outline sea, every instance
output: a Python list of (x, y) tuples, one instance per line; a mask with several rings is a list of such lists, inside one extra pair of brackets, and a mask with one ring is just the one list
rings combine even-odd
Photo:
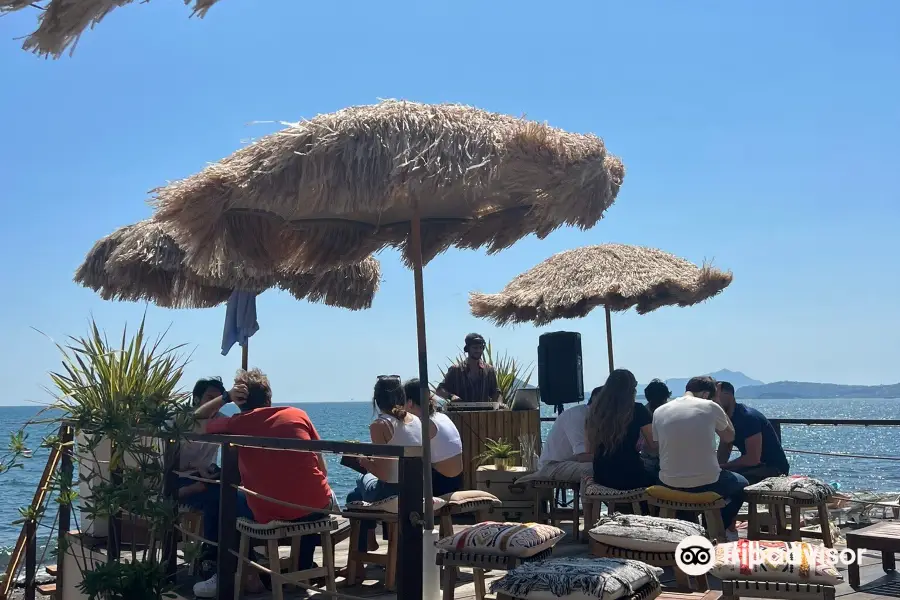
[[(791, 450), (890, 457), (898, 458), (896, 427), (782, 426), (784, 448)], [(900, 492), (900, 462), (813, 455), (788, 452), (792, 473), (809, 475), (839, 484), (842, 491)], [(15, 544), (21, 526), (12, 524), (19, 516), (19, 508), (30, 502), (47, 460), (48, 450), (39, 448), (40, 440), (51, 432), (51, 426), (37, 424), (27, 427), (29, 447), (33, 448), (33, 457), (24, 459), (24, 467), (0, 475), (0, 565), (0, 569), (5, 567), (9, 548)], [(900, 399), (807, 399), (801, 400), (767, 399), (744, 401), (772, 418), (867, 419), (900, 419)], [(297, 405), (306, 411), (323, 439), (368, 441), (368, 426), (374, 416), (371, 403), (306, 403)], [(0, 443), (4, 443), (8, 436), (35, 418), (41, 407), (0, 407)], [(356, 472), (339, 465), (340, 456), (328, 456), (330, 483), (341, 500), (355, 486)], [(39, 544), (38, 557), (49, 562), (50, 556), (43, 538)], [(542, 430), (543, 438), (549, 433), (552, 423), (544, 422)], [(544, 416), (553, 416), (552, 407), (542, 406)]]

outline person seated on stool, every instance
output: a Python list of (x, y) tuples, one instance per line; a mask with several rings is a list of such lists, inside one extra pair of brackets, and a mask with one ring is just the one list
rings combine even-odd
[(638, 449), (638, 440), (643, 439), (646, 447), (655, 448), (651, 429), (652, 418), (645, 405), (636, 402), (637, 380), (631, 371), (617, 368), (609, 376), (597, 397), (592, 399), (585, 432), (589, 447), (593, 452), (593, 475), (595, 483), (618, 490), (628, 490), (647, 487), (655, 483), (655, 478), (645, 470)]
[(543, 446), (538, 465), (539, 469), (551, 463), (571, 461), (589, 463), (593, 461), (593, 453), (589, 451), (586, 442), (586, 425), (590, 407), (601, 391), (603, 387), (596, 387), (591, 394), (588, 403), (575, 405), (558, 414)]
[[(671, 392), (665, 383), (659, 379), (653, 379), (645, 388), (644, 393), (647, 403), (647, 408), (651, 416), (658, 408), (668, 402), (671, 396)], [(638, 446), (645, 469), (654, 475), (654, 478), (658, 478), (659, 468), (659, 462), (658, 449), (655, 445), (651, 446), (645, 443), (642, 437), (638, 442)]]
[[(722, 468), (739, 473), (745, 477), (751, 485), (768, 478), (789, 475), (789, 464), (775, 429), (766, 417), (759, 411), (736, 401), (733, 385), (728, 382), (719, 382), (716, 401), (730, 418), (735, 431), (734, 442), (728, 443), (720, 441), (718, 449), (718, 460)], [(732, 449), (735, 445), (740, 452), (740, 457), (730, 461)]]
[[(460, 491), (463, 485), (463, 449), (460, 434), (457, 427), (447, 415), (436, 411), (434, 402), (429, 393), (429, 401), (426, 408), (431, 423), (430, 427), (432, 475), (432, 495), (437, 497)], [(421, 419), (425, 418), (423, 414), (420, 381), (417, 377), (404, 383), (404, 392), (407, 400), (406, 409), (409, 413)]]
[[(207, 479), (219, 479), (219, 468), (214, 464), (220, 445), (186, 440), (181, 442), (179, 449), (179, 459), (178, 502), (200, 511), (212, 499), (219, 500), (219, 485), (194, 480), (183, 475), (198, 476)], [(204, 404), (222, 396), (226, 391), (220, 377), (213, 377), (198, 380), (193, 388), (192, 399), (192, 408), (195, 410)], [(198, 432), (205, 431), (206, 420), (198, 420), (194, 429)], [(222, 413), (216, 413), (215, 418), (223, 417)]]
[(467, 354), (467, 358), (449, 367), (443, 381), (434, 392), (439, 396), (452, 402), (495, 402), (500, 401), (500, 392), (495, 368), (485, 362), (483, 357), (486, 346), (484, 338), (475, 332), (466, 336), (463, 351)]
[(721, 510), (723, 524), (729, 531), (729, 537), (735, 537), (734, 522), (743, 502), (743, 490), (749, 483), (743, 476), (720, 467), (715, 444), (716, 436), (724, 443), (733, 443), (735, 434), (733, 426), (726, 413), (715, 401), (717, 390), (716, 382), (709, 376), (693, 377), (687, 384), (685, 395), (666, 403), (655, 411), (652, 418), (653, 439), (659, 444), (660, 469), (659, 478), (662, 484), (676, 490), (695, 493), (711, 491), (730, 501)]

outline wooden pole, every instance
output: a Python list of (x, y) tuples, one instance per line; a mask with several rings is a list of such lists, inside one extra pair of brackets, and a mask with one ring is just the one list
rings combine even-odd
[(613, 347), (611, 325), (611, 312), (609, 307), (605, 306), (606, 327), (609, 369), (610, 375), (614, 369), (614, 362)]
[(235, 597), (235, 576), (238, 558), (231, 551), (238, 552), (238, 538), (236, 533), (235, 524), (237, 516), (237, 490), (235, 486), (240, 484), (240, 479), (238, 463), (238, 449), (229, 443), (224, 443), (221, 448), (222, 462), (220, 480), (219, 536), (217, 551), (217, 573), (218, 577), (217, 600), (230, 600)]
[(37, 551), (36, 520), (30, 518), (25, 521), (26, 542), (25, 543), (25, 583), (24, 600), (35, 600), (36, 594), (36, 566), (37, 559), (36, 555)]
[[(407, 249), (413, 262), (416, 321), (417, 327), (418, 357), (420, 391), (423, 407), (426, 407), (430, 395), (427, 364), (427, 353), (425, 323), (421, 241), (421, 222), (417, 203), (416, 202), (410, 233), (410, 243)], [(430, 419), (422, 418), (422, 444), (423, 486), (425, 497), (431, 498), (432, 489)], [(426, 531), (434, 530), (434, 512), (432, 502), (424, 502), (424, 526)]]
[(241, 369), (246, 371), (248, 368), (248, 355), (249, 339), (247, 339), (243, 345), (241, 345), (242, 354), (241, 363)]
[(422, 497), (428, 495), (423, 490), (424, 470), (422, 458), (418, 457), (405, 457), (398, 460), (398, 466), (400, 487), (398, 513), (399, 540), (397, 574), (397, 599), (419, 600), (423, 599), (423, 588), (424, 570), (427, 565), (423, 565), (423, 532), (422, 527), (414, 523), (414, 517), (422, 513)]

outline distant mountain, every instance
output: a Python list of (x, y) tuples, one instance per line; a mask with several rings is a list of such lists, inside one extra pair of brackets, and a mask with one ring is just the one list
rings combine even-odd
[(846, 385), (802, 382), (783, 381), (760, 385), (752, 385), (741, 388), (739, 394), (740, 398), (757, 399), (776, 398), (799, 399), (844, 398), (900, 398), (900, 384), (871, 386), (855, 385)]
[[(705, 373), (718, 381), (728, 381), (738, 390), (747, 386), (759, 386), (765, 384), (761, 381), (753, 379), (741, 372), (723, 369), (712, 373)], [(672, 393), (673, 397), (677, 397), (683, 395), (686, 385), (690, 378), (671, 378), (664, 381)], [(638, 386), (638, 395), (643, 398), (643, 391), (647, 384), (645, 383)]]

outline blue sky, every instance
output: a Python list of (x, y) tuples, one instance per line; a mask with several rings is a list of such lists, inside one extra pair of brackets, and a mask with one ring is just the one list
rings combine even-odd
[[(598, 133), (627, 166), (625, 184), (605, 220), (588, 232), (562, 230), (541, 241), (531, 238), (498, 255), (452, 250), (432, 262), (425, 272), (426, 310), (432, 380), (469, 331), (478, 331), (525, 362), (536, 361), (537, 337), (543, 331), (576, 330), (583, 334), (587, 387), (601, 383), (606, 373), (603, 312), (542, 328), (497, 329), (468, 314), (468, 291), (499, 291), (512, 277), (560, 250), (609, 241), (655, 246), (697, 262), (709, 259), (736, 274), (731, 288), (703, 306), (614, 315), (616, 365), (634, 370), (639, 380), (690, 375), (728, 367), (765, 381), (785, 379), (874, 384), (900, 381), (900, 319), (896, 318), (900, 169), (900, 38), (896, 31), (900, 8), (895, 2), (546, 2), (394, 1), (374, 3), (221, 0), (203, 20), (190, 18), (180, 2), (159, 0), (116, 10), (82, 39), (74, 56), (50, 62), (24, 52), (16, 38), (31, 32), (36, 16), (32, 9), (0, 19), (0, 196), (2, 200), (0, 354), (7, 374), (3, 404), (44, 401), (47, 372), (60, 364), (54, 346), (32, 326), (57, 338), (85, 332), (91, 314), (112, 334), (142, 318), (144, 305), (105, 302), (71, 282), (73, 272), (96, 239), (149, 215), (148, 190), (192, 173), (273, 128), (252, 121), (294, 120), (388, 97), (427, 102), (453, 101), (543, 121), (570, 131)], [(258, 298), (261, 331), (251, 340), (251, 363), (269, 372), (278, 401), (365, 400), (378, 373), (417, 374), (412, 275), (391, 251), (381, 257), (385, 280), (371, 310), (355, 313), (299, 302), (272, 291)], [(238, 348), (223, 358), (219, 351), (224, 310), (172, 311), (149, 307), (148, 323), (174, 343), (188, 343), (193, 354), (188, 377), (215, 373), (229, 379), (241, 361)]]

